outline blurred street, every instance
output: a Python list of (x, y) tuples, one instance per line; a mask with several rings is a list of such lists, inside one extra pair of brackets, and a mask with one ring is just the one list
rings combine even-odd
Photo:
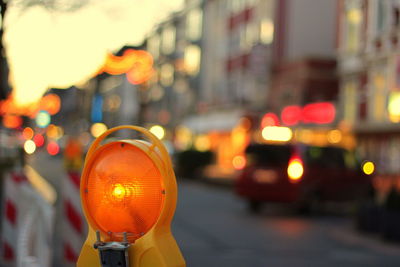
[[(116, 1), (18, 0), (0, 0), (0, 267), (98, 267), (102, 266), (177, 267), (188, 267), (341, 266), (400, 266), (400, 0), (120, 0)], [(177, 178), (178, 190), (175, 186), (173, 170)], [(174, 208), (177, 191), (178, 197), (176, 213)], [(88, 214), (89, 226), (83, 210)]]
[(250, 216), (245, 207), (245, 203), (236, 198), (230, 191), (201, 184), (181, 181), (179, 185), (179, 198), (178, 207), (173, 226), (173, 231), (185, 257), (188, 266), (230, 266), (234, 267), (245, 266), (370, 266), (398, 266), (400, 261), (400, 247), (383, 243), (378, 239), (363, 236), (355, 232), (350, 218), (329, 216), (313, 217), (300, 217), (284, 209), (277, 207), (266, 208), (262, 214)]
[[(246, 266), (343, 266), (398, 266), (400, 259), (400, 246), (384, 242), (378, 238), (358, 234), (354, 229), (351, 218), (331, 215), (302, 217), (295, 214), (289, 209), (274, 205), (266, 206), (259, 215), (252, 215), (246, 209), (245, 203), (238, 198), (231, 192), (230, 188), (217, 186), (178, 178), (178, 205), (172, 227), (174, 235), (189, 267), (204, 266), (212, 267), (225, 266), (237, 267)], [(61, 179), (66, 179), (62, 166), (61, 158), (51, 157), (44, 153), (38, 153), (30, 159), (35, 168), (59, 191)], [(55, 243), (60, 243), (60, 230), (59, 215), (56, 220)], [(57, 260), (54, 266), (58, 266)]]

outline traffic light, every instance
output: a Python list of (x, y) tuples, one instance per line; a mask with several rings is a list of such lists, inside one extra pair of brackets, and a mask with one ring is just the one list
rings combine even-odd
[[(185, 267), (185, 262), (170, 230), (170, 226), (175, 210), (177, 195), (176, 179), (168, 153), (162, 142), (146, 129), (134, 126), (122, 126), (110, 129), (96, 139), (91, 146), (87, 154), (81, 180), (80, 192), (83, 209), (89, 225), (89, 231), (88, 236), (83, 246), (77, 263), (77, 267), (116, 266), (161, 267)], [(114, 141), (103, 144), (100, 143), (110, 134), (121, 129), (130, 129), (141, 133), (148, 138), (149, 142), (142, 140), (126, 140)]]

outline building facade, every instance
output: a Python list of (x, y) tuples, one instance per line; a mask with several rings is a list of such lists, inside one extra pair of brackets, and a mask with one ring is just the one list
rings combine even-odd
[(340, 79), (341, 102), (343, 113), (343, 121), (357, 134), (359, 147), (363, 156), (375, 162), (377, 166), (377, 172), (383, 175), (394, 175), (400, 172), (399, 160), (400, 154), (400, 90), (399, 79), (400, 71), (399, 42), (400, 16), (400, 2), (395, 0), (340, 0), (338, 4), (339, 15), (338, 48), (338, 56)]
[(146, 48), (154, 57), (157, 74), (143, 93), (147, 111), (146, 122), (158, 123), (175, 130), (176, 144), (181, 150), (193, 146), (199, 150), (210, 149), (215, 152), (217, 164), (232, 172), (234, 159), (242, 154), (245, 146), (252, 138), (250, 130), (259, 127), (259, 119), (266, 111), (280, 113), (286, 105), (302, 105), (319, 101), (337, 101), (338, 89), (335, 58), (336, 6), (335, 1), (287, 0), (187, 0), (185, 8), (157, 26), (146, 40)]

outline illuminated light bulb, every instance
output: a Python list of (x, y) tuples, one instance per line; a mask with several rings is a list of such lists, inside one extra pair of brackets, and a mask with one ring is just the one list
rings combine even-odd
[(123, 199), (126, 195), (126, 191), (125, 187), (120, 184), (116, 184), (113, 189), (112, 193), (113, 197), (115, 197), (117, 199)]

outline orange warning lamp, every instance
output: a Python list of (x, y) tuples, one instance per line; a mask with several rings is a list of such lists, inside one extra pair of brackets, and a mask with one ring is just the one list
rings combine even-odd
[[(82, 204), (89, 226), (88, 237), (83, 246), (77, 265), (78, 267), (97, 266), (166, 266), (185, 266), (185, 262), (170, 230), (170, 226), (175, 210), (177, 195), (176, 181), (170, 158), (162, 142), (149, 131), (143, 128), (134, 126), (120, 126), (107, 131), (94, 141), (87, 154), (81, 181), (81, 196)], [(139, 132), (148, 138), (150, 142), (139, 140), (123, 140), (100, 144), (109, 134), (122, 129), (131, 129)]]

